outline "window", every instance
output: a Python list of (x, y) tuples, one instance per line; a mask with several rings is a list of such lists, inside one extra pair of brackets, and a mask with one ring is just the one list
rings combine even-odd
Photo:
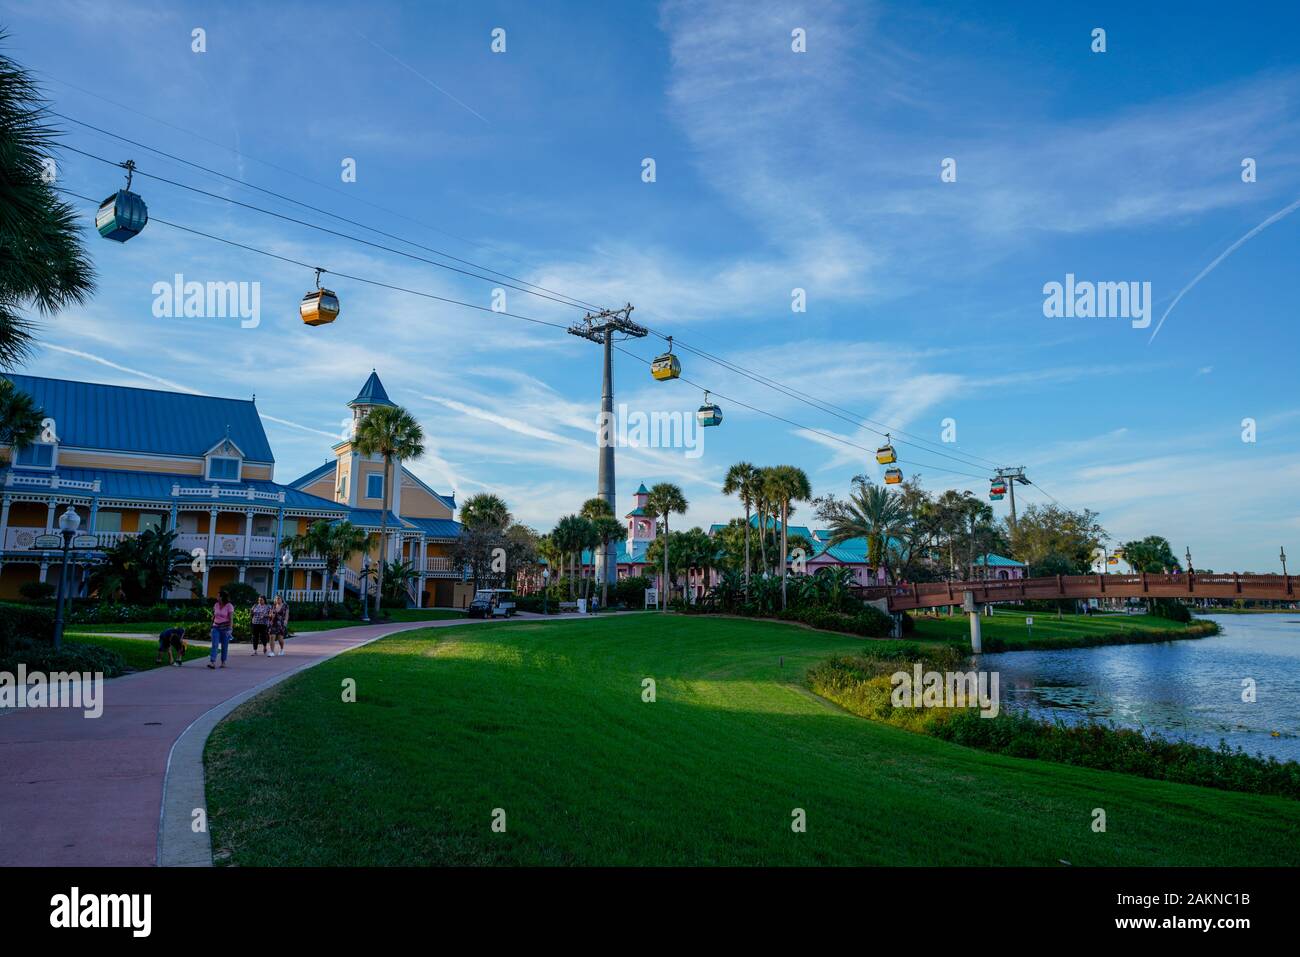
[(345, 474), (339, 478), (336, 493), (336, 499), (339, 501), (346, 501), (348, 492), (348, 476)]
[(215, 481), (228, 481), (237, 482), (240, 478), (241, 459), (235, 457), (211, 456), (208, 461), (208, 479)]
[(382, 473), (372, 473), (367, 476), (367, 497), (373, 499), (382, 499), (383, 495), (383, 481), (384, 477)]
[(163, 515), (159, 513), (141, 513), (138, 517), (138, 530), (141, 532), (152, 529), (159, 530), (163, 527)]
[(98, 532), (121, 532), (121, 513), (116, 511), (101, 511), (97, 513), (95, 530)]
[(52, 469), (54, 465), (54, 445), (45, 443), (34, 443), (19, 450), (15, 458), (15, 465), (33, 468)]

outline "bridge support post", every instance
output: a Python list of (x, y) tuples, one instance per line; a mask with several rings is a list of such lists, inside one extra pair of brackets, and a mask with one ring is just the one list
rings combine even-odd
[(982, 654), (982, 630), (981, 617), (982, 609), (980, 605), (976, 603), (974, 593), (970, 591), (966, 591), (963, 596), (963, 610), (967, 612), (970, 624), (971, 640), (971, 649), (974, 654)]

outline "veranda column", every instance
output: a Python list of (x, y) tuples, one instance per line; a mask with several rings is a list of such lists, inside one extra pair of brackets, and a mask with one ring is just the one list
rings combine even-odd
[(0, 547), (7, 547), (7, 534), (11, 501), (10, 496), (5, 492), (0, 507)]
[(246, 517), (246, 523), (243, 546), (243, 557), (246, 559), (251, 556), (251, 542), (254, 514), (252, 509), (246, 509), (245, 513)]
[(45, 530), (45, 534), (50, 534), (54, 531), (55, 513), (57, 502), (54, 496), (50, 496), (47, 505), (47, 520)]

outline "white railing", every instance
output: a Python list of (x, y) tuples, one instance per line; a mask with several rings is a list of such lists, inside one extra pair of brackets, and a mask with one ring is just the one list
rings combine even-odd
[(459, 569), (454, 568), (451, 559), (447, 558), (436, 558), (426, 558), (425, 575), (443, 577), (454, 574), (459, 574)]
[(9, 487), (32, 487), (47, 488), (53, 490), (64, 489), (100, 492), (100, 480), (88, 481), (65, 479), (56, 474), (38, 475), (16, 472), (11, 470), (5, 473), (4, 486)]
[(320, 589), (286, 589), (280, 591), (279, 594), (283, 595), (286, 601), (293, 602), (324, 602), (327, 594), (326, 590)]
[[(245, 553), (245, 537), (241, 534), (218, 534), (213, 536), (209, 558), (262, 558), (270, 560), (275, 557), (277, 550), (275, 536), (250, 536)], [(29, 527), (11, 526), (5, 530), (3, 549), (11, 551), (24, 551), (32, 548), (36, 537), (46, 533), (45, 527)], [(209, 536), (205, 533), (181, 533), (176, 536), (175, 547), (189, 553), (198, 548), (209, 551)], [(100, 531), (94, 533), (99, 548), (106, 549), (126, 539), (137, 537), (138, 532)], [(320, 560), (317, 555), (295, 556), (295, 561), (307, 564), (319, 564)]]
[(196, 497), (218, 499), (240, 499), (250, 501), (271, 501), (283, 503), (285, 496), (283, 491), (277, 492), (265, 492), (256, 490), (252, 487), (244, 488), (221, 487), (217, 485), (193, 487), (184, 487), (174, 484), (172, 490), (172, 497)]

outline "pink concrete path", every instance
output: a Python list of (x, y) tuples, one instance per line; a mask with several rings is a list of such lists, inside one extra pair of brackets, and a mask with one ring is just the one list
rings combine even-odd
[(285, 657), (252, 657), (248, 644), (232, 645), (226, 669), (208, 670), (206, 658), (189, 661), (182, 667), (165, 667), (106, 681), (102, 688), (103, 714), (90, 720), (78, 709), (15, 709), (0, 714), (0, 866), (151, 866), (156, 860), (163, 785), (171, 746), (193, 722), (214, 707), (271, 679), (320, 661), (372, 639), (404, 630), (465, 624), (457, 620), (394, 623), (306, 633), (291, 637)]

